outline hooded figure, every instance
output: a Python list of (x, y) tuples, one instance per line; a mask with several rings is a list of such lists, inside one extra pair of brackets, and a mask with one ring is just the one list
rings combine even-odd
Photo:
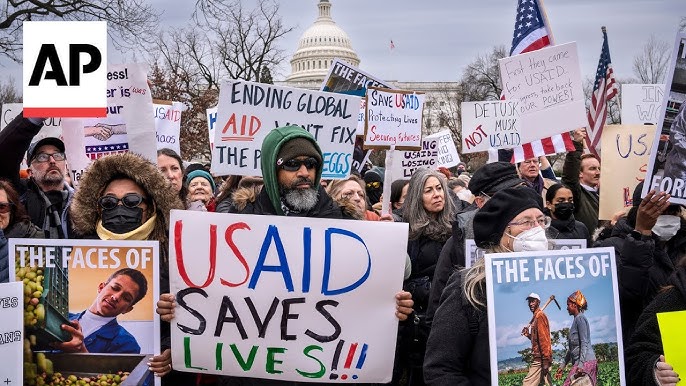
[(384, 170), (378, 167), (374, 167), (368, 171), (364, 174), (363, 178), (366, 184), (366, 191), (369, 202), (372, 206), (375, 204), (380, 202), (383, 191), (383, 182)]
[[(262, 144), (260, 161), (264, 184), (263, 188), (254, 201), (247, 203), (240, 213), (249, 214), (278, 215), (288, 215), (304, 217), (341, 218), (342, 214), (340, 209), (321, 187), (320, 183), (323, 167), (321, 151), (313, 136), (301, 127), (296, 125), (291, 125), (273, 130), (266, 136)], [(299, 157), (308, 157), (316, 161), (314, 179), (308, 182), (316, 195), (316, 203), (308, 209), (296, 208), (289, 204), (286, 195), (290, 188), (279, 183), (279, 172), (291, 161)], [(232, 211), (238, 211), (234, 207)]]

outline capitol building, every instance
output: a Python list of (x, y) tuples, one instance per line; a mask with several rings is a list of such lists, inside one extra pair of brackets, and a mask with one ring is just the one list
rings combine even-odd
[[(360, 67), (360, 60), (347, 33), (333, 20), (331, 13), (332, 3), (328, 0), (319, 0), (317, 5), (319, 13), (317, 18), (311, 26), (305, 30), (299, 40), (297, 48), (291, 59), (291, 74), (283, 81), (274, 82), (280, 85), (315, 90), (319, 90), (333, 60), (338, 58), (364, 71), (364, 67)], [(435, 133), (448, 127), (448, 98), (454, 96), (458, 82), (406, 82), (389, 80), (385, 82), (401, 90), (421, 92), (426, 94), (423, 117), (423, 130), (426, 135)]]

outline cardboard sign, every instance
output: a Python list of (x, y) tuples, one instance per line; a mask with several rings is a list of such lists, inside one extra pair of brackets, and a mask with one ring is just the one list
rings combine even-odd
[(605, 220), (611, 220), (614, 214), (623, 209), (631, 208), (633, 191), (638, 184), (644, 180), (655, 130), (655, 125), (606, 125), (603, 130), (603, 134), (601, 138), (601, 147), (603, 151), (603, 156), (601, 160), (601, 174), (600, 181), (601, 187), (599, 201), (599, 218)]
[[(582, 249), (587, 247), (587, 239), (549, 239), (549, 241), (552, 246), (552, 250)], [(474, 239), (465, 239), (465, 250), (466, 256), (465, 263), (465, 267), (468, 268), (472, 266), (476, 260), (484, 256), (484, 250), (477, 247)]]
[[(9, 254), (16, 263), (16, 280), (28, 279), (31, 284), (33, 276), (49, 278), (49, 286), (43, 288), (43, 294), (33, 292), (35, 300), (22, 297), (25, 307), (43, 307), (46, 311), (45, 322), (50, 325), (50, 319), (57, 315), (47, 311), (53, 307), (61, 309), (67, 299), (69, 320), (80, 320), (86, 312), (97, 312), (116, 317), (116, 324), (108, 324), (85, 335), (84, 343), (88, 353), (79, 353), (80, 360), (90, 361), (102, 354), (116, 354), (138, 356), (137, 363), (152, 355), (160, 354), (159, 319), (155, 311), (155, 304), (159, 296), (159, 243), (155, 241), (112, 241), (90, 240), (25, 239), (13, 238), (9, 240)], [(55, 371), (67, 375), (79, 372), (73, 360), (74, 352), (51, 353)], [(118, 371), (133, 372), (135, 364), (121, 360), (117, 368), (110, 364), (105, 374), (110, 374)], [(27, 330), (27, 335), (35, 333), (38, 347), (46, 347), (45, 335), (32, 330)], [(118, 309), (130, 297), (134, 299), (143, 295), (128, 312), (124, 312), (128, 307)], [(34, 313), (26, 313), (24, 323), (35, 326), (40, 324), (40, 318), (37, 313), (38, 323), (32, 321)], [(37, 375), (43, 373), (38, 355), (33, 352), (33, 360), (38, 362)], [(123, 268), (133, 271), (117, 277), (111, 276)], [(107, 336), (115, 333), (117, 338), (105, 340), (99, 334)], [(143, 284), (148, 286), (144, 295), (141, 291)], [(118, 297), (117, 303), (112, 303), (112, 297)], [(32, 291), (41, 290), (33, 284)], [(147, 374), (138, 374), (144, 379)], [(94, 368), (89, 372), (99, 372)]]
[(501, 59), (499, 63), (505, 99), (519, 99), (522, 132), (521, 143), (527, 143), (587, 125), (585, 104), (576, 43), (572, 42)]
[(217, 107), (214, 108), (206, 109), (207, 120), (208, 124), (208, 128), (210, 148), (213, 152), (215, 133), (217, 114)]
[(521, 144), (521, 134), (520, 101), (515, 99), (509, 99), (500, 101), (466, 102), (461, 103), (462, 152), (467, 153), (485, 151), (492, 149), (503, 149), (512, 148)]
[(665, 84), (623, 84), (621, 95), (621, 121), (623, 125), (636, 124), (657, 124), (664, 94)]
[(446, 129), (426, 137), (430, 139), (438, 139), (438, 156), (437, 163), (440, 168), (442, 166), (448, 168), (458, 165), (460, 162), (460, 158), (458, 153), (450, 130)]
[(288, 381), (320, 382), (325, 381), (389, 382), (391, 378), (398, 322), (395, 316), (394, 294), (402, 288), (408, 224), (275, 216), (233, 215), (174, 210), (171, 214), (170, 234), (175, 242), (170, 251), (170, 284), (178, 305), (172, 325), (172, 358), (176, 370)]
[(393, 179), (409, 179), (416, 169), (430, 169), (435, 170), (439, 167), (438, 162), (438, 149), (439, 147), (437, 138), (426, 138), (422, 140), (422, 150), (418, 151), (396, 151), (394, 155), (395, 158), (392, 163), (392, 173)]
[(346, 178), (351, 170), (353, 150), (360, 97), (235, 80), (222, 83), (219, 97), (217, 126), (212, 153), (212, 172), (218, 175), (261, 175), (260, 160), (261, 145), (266, 134), (276, 128), (291, 125), (299, 125), (312, 134), (322, 150), (324, 167), (322, 178)]
[(365, 128), (365, 138), (364, 142), (365, 148), (389, 148), (393, 146), (399, 150), (419, 150), (421, 146), (421, 139), (422, 115), (425, 95), (409, 91), (399, 91), (369, 87), (366, 99)]
[[(563, 362), (560, 357), (567, 348), (580, 345), (562, 336), (563, 328), (584, 328), (586, 324), (581, 321), (575, 325), (565, 306), (567, 297), (580, 290), (588, 303), (588, 310), (579, 314), (586, 319), (590, 328), (590, 349), (596, 351), (599, 344), (611, 349), (604, 352), (617, 352), (616, 356), (610, 355), (605, 361), (598, 355), (598, 384), (616, 384), (625, 385), (622, 336), (614, 247), (555, 251), (485, 254), (491, 376), (494, 384), (513, 384), (512, 379), (519, 379), (528, 372), (529, 366), (522, 358), (520, 351), (533, 348), (532, 341), (522, 334), (525, 328), (531, 334), (532, 313), (526, 299), (532, 292), (540, 296), (540, 309), (547, 305), (543, 312), (547, 318), (552, 341), (555, 334), (560, 338), (549, 347), (553, 355), (553, 363)], [(568, 364), (563, 377), (568, 378), (571, 368)], [(560, 307), (550, 299), (554, 296)], [(557, 371), (557, 366), (553, 366), (551, 373)]]
[(157, 140), (155, 134), (155, 127), (152, 98), (147, 82), (147, 64), (121, 64), (108, 66), (108, 72), (117, 75), (107, 82), (107, 93), (108, 105), (106, 118), (88, 118), (84, 119), (68, 118), (62, 120), (63, 136), (73, 182), (77, 187), (83, 172), (93, 160), (112, 154), (124, 153), (129, 151), (139, 154), (156, 164)]
[(23, 283), (15, 282), (9, 283), (0, 283), (0, 358), (3, 358), (3, 364), (0, 368), (0, 380), (8, 385), (19, 385), (23, 383), (23, 362), (24, 328), (23, 317), (24, 311), (23, 302), (24, 292)]
[(673, 312), (665, 312), (656, 314), (659, 326), (662, 343), (665, 357), (665, 361), (671, 365), (677, 374), (684, 374), (686, 371), (686, 351), (682, 350), (686, 341), (685, 336), (683, 333), (683, 327), (686, 322), (686, 311), (675, 311)]
[[(686, 85), (686, 32), (677, 35), (666, 80), (666, 87), (658, 121), (658, 128), (655, 132), (648, 165), (642, 196), (643, 198), (650, 190), (663, 191), (671, 195), (670, 202), (686, 205), (686, 96), (683, 92)], [(668, 137), (668, 141), (664, 140), (663, 135)]]
[(22, 24), (23, 46), (23, 109), (25, 117), (105, 117), (108, 98), (102, 93), (106, 89), (107, 81), (117, 75), (107, 70), (107, 23), (103, 21), (26, 21)]
[[(330, 92), (353, 95), (364, 97), (368, 87), (381, 87), (391, 89), (396, 88), (380, 79), (361, 70), (340, 59), (335, 58), (330, 67), (329, 71), (322, 84), (321, 90)], [(365, 115), (366, 107), (366, 100), (362, 97), (358, 118), (357, 133), (360, 134), (364, 132)]]
[(181, 154), (180, 147), (180, 137), (181, 115), (185, 108), (184, 104), (180, 102), (176, 102), (168, 101), (168, 103), (153, 103), (157, 144), (157, 149), (168, 148), (174, 150), (177, 154)]

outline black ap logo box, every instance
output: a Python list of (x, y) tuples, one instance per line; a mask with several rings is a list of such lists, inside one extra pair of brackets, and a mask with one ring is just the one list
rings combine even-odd
[(107, 80), (107, 27), (104, 21), (28, 21), (23, 23), (23, 93), (24, 100), (23, 111), (25, 117), (106, 117), (107, 100), (106, 96)]

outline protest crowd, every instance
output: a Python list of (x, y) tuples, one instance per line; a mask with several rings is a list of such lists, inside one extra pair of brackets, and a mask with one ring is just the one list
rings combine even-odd
[[(570, 124), (552, 134), (565, 136), (565, 149), (522, 156), (518, 146), (496, 145), (488, 149), (489, 162), (416, 163), (399, 165), (407, 152), (427, 150), (436, 139), (421, 138), (421, 107), (416, 139), (408, 129), (389, 147), (385, 134), (369, 136), (370, 114), (357, 130), (364, 139), (355, 150), (345, 140), (329, 144), (327, 129), (354, 126), (360, 98), (343, 92), (303, 91), (299, 100), (315, 100), (305, 113), (317, 117), (326, 113), (322, 131), (287, 122), (298, 121), (272, 107), (230, 104), (225, 102), (251, 87), (288, 98), (278, 86), (247, 82), (226, 82), (217, 107), (225, 133), (233, 121), (235, 138), (216, 133), (211, 163), (187, 163), (176, 149), (157, 146), (155, 158), (135, 152), (136, 142), (129, 140), (128, 149), (90, 157), (81, 137), (76, 150), (72, 138), (42, 135), (46, 119), (19, 114), (0, 131), (0, 284), (9, 282), (16, 265), (10, 239), (158, 242), (157, 278), (152, 280), (131, 267), (120, 269), (103, 279), (89, 308), (69, 311), (69, 323), (60, 327), (71, 338), (52, 343), (49, 352), (141, 354), (141, 345), (118, 317), (132, 311), (144, 297), (149, 297), (160, 320), (159, 351), (145, 357), (148, 385), (154, 379), (164, 385), (292, 385), (333, 383), (345, 371), (377, 359), (362, 339), (342, 351), (339, 301), (371, 277), (385, 276), (398, 287), (379, 313), (392, 319), (393, 339), (387, 341), (388, 382), (363, 383), (405, 386), (497, 384), (501, 376), (516, 378), (515, 385), (620, 385), (677, 385), (681, 380), (663, 345), (666, 336), (658, 314), (686, 310), (686, 207), (673, 199), (677, 188), (656, 189), (648, 171), (644, 181), (615, 171), (614, 186), (601, 185), (603, 155), (592, 119), (587, 126)], [(222, 372), (222, 354), (233, 353), (243, 371), (251, 370), (258, 346), (241, 354), (234, 342), (222, 341), (222, 328), (246, 341), (246, 327), (256, 327), (261, 340), (272, 325), (284, 342), (297, 340), (288, 323), (308, 323), (309, 314), (294, 312), (294, 305), (307, 302), (310, 273), (323, 265), (322, 295), (341, 295), (313, 305), (326, 328), (315, 324), (297, 337), (310, 343), (302, 353), (322, 371), (300, 368), (280, 380), (275, 348), (268, 347), (265, 377)], [(370, 261), (360, 280), (345, 288), (327, 275), (341, 268), (331, 263), (331, 254), (347, 255), (347, 250), (330, 251), (336, 235), (360, 241)], [(250, 238), (251, 218), (277, 223), (307, 221), (297, 245), (303, 249), (302, 278), (285, 265), (285, 227), (269, 226), (266, 238)], [(219, 317), (206, 315), (188, 299), (211, 303), (217, 257), (217, 239), (226, 244), (241, 264), (234, 272), (216, 272), (224, 294)], [(659, 177), (680, 179), (684, 164), (680, 139), (686, 129), (686, 103), (682, 103), (667, 140), (674, 149)], [(252, 107), (267, 109), (268, 120), (284, 123), (247, 139), (238, 137), (234, 110), (244, 109), (243, 126)], [(283, 278), (284, 288), (275, 288), (272, 306), (258, 306), (242, 292), (232, 300), (231, 293), (243, 285), (254, 291), (261, 275)], [(399, 96), (412, 109), (424, 103), (415, 93), (382, 87), (363, 89), (368, 109), (378, 108), (386, 93)], [(102, 141), (125, 132), (124, 123), (83, 126), (83, 136)], [(584, 272), (597, 276), (601, 270), (608, 279), (607, 301), (600, 302), (598, 288), (582, 283)], [(355, 312), (356, 331), (378, 332), (381, 318)], [(500, 356), (501, 340), (516, 341), (522, 363), (512, 364)], [(497, 285), (517, 276), (517, 304), (496, 303), (506, 291)], [(616, 318), (601, 342), (595, 341), (601, 325), (600, 310)], [(330, 341), (336, 347), (333, 363), (322, 363), (315, 355)], [(239, 219), (228, 228), (193, 229), (195, 223)], [(218, 338), (216, 345), (190, 346), (207, 328)], [(357, 165), (340, 172), (331, 160), (342, 155), (355, 159)], [(191, 351), (195, 360), (211, 351), (215, 368), (192, 366)], [(386, 151), (386, 163), (372, 164), (364, 151)], [(325, 235), (326, 253), (316, 251), (312, 240), (320, 229)], [(615, 189), (625, 187), (624, 197), (601, 198), (601, 191)], [(254, 159), (228, 148), (231, 140), (242, 143)], [(183, 235), (210, 237), (209, 256), (197, 246), (204, 242)], [(208, 263), (211, 267), (205, 284), (193, 272)], [(391, 260), (392, 271), (378, 272), (377, 260)], [(514, 335), (501, 336), (505, 321), (516, 326)], [(241, 247), (254, 243), (258, 256), (248, 256)], [(251, 311), (241, 320), (236, 309), (239, 302)], [(535, 273), (552, 278), (523, 285)], [(564, 277), (565, 293), (549, 294)], [(526, 319), (501, 314), (516, 307)], [(560, 255), (568, 263), (537, 263)], [(318, 95), (338, 95), (321, 99), (327, 106), (317, 111)], [(405, 233), (375, 233), (395, 226)], [(614, 210), (610, 215), (601, 207), (610, 201)], [(359, 236), (349, 229), (374, 229)], [(179, 330), (192, 337), (174, 339)], [(592, 265), (610, 255), (614, 261)], [(552, 154), (560, 154), (557, 162), (548, 161)], [(379, 252), (370, 240), (384, 247)], [(283, 299), (292, 293), (303, 297)]]

